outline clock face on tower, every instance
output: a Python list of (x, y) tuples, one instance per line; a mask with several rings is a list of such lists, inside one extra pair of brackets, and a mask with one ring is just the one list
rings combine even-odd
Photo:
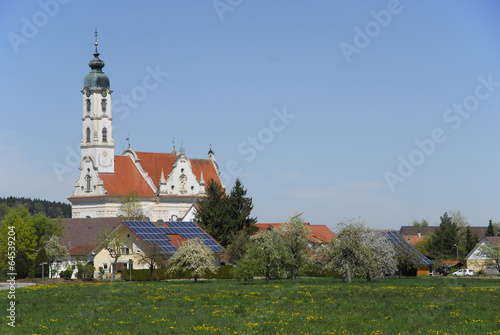
[(86, 91), (86, 96), (89, 97), (90, 97), (91, 93), (90, 91)]
[(112, 159), (113, 159), (108, 153), (108, 151), (104, 150), (103, 152), (98, 154), (98, 163), (100, 167), (110, 167), (112, 164)]
[(107, 96), (107, 91), (106, 90), (102, 90), (101, 93), (102, 96), (105, 97)]

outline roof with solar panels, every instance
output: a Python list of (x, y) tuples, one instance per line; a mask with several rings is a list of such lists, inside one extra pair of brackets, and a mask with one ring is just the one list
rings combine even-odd
[(219, 253), (224, 252), (224, 248), (201, 228), (196, 223), (188, 221), (176, 221), (164, 222), (160, 221), (156, 223), (149, 221), (123, 221), (121, 224), (126, 227), (148, 246), (157, 245), (162, 247), (166, 256), (175, 253), (182, 245), (186, 241), (194, 238), (198, 238), (209, 248), (215, 253)]
[(422, 254), (407, 242), (400, 233), (394, 230), (375, 230), (382, 234), (388, 240), (393, 243), (396, 252), (399, 253), (405, 252), (408, 253), (410, 252), (416, 254), (419, 260), (419, 264), (414, 265), (428, 265), (430, 266), (435, 264), (431, 260)]

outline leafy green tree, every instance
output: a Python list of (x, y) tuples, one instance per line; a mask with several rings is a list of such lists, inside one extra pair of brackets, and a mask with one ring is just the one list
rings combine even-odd
[(130, 192), (125, 196), (120, 198), (119, 200), (121, 204), (118, 212), (118, 216), (123, 220), (137, 220), (141, 221), (146, 219), (146, 216), (144, 212), (141, 204), (139, 200), (139, 196), (138, 191), (134, 190)]
[(429, 222), (427, 220), (423, 219), (421, 221), (415, 220), (413, 221), (412, 226), (417, 227), (427, 227), (429, 226)]
[(77, 264), (77, 267), (78, 271), (76, 275), (77, 278), (80, 279), (89, 281), (93, 279), (95, 268), (91, 263), (87, 263), (85, 264)]
[(494, 245), (488, 241), (487, 242), (481, 245), (480, 248), (481, 254), (486, 257), (492, 261), (496, 269), (500, 272), (500, 242), (495, 245)]
[(264, 276), (267, 283), (273, 278), (279, 278), (289, 273), (289, 269), (287, 265), (287, 249), (285, 245), (284, 240), (277, 230), (266, 230), (255, 235), (251, 236), (252, 244), (246, 255), (239, 263), (234, 272), (235, 278), (250, 278), (254, 276)]
[(292, 282), (296, 282), (296, 277), (300, 267), (310, 262), (313, 254), (311, 249), (309, 246), (309, 239), (311, 236), (311, 231), (308, 225), (304, 223), (300, 217), (291, 218), (290, 222), (284, 223), (278, 226), (277, 230), (283, 238), (286, 251), (286, 264), (291, 268), (291, 278)]
[(208, 272), (216, 273), (217, 269), (214, 264), (214, 257), (213, 252), (198, 238), (187, 240), (179, 249), (168, 262), (168, 272), (173, 273), (184, 273), (191, 270), (195, 283), (198, 278), (204, 275)]
[(35, 277), (37, 278), (41, 278), (42, 276), (42, 263), (48, 263), (43, 266), (43, 277), (49, 277), (49, 258), (46, 253), (44, 248), (40, 249), (36, 256), (34, 265)]
[(195, 218), (195, 220), (204, 230), (224, 247), (228, 245), (231, 235), (230, 218), (228, 212), (228, 200), (220, 184), (216, 182), (212, 179), (207, 186), (206, 193), (206, 197), (202, 198), (198, 203), (199, 204)]
[(450, 258), (455, 258), (456, 253), (456, 249), (455, 245), (459, 243), (459, 229), (450, 216), (445, 212), (441, 219), (440, 225), (436, 228), (435, 232), (431, 237), (429, 245), (429, 250), (430, 254), (436, 258), (443, 260)]
[(61, 237), (63, 230), (63, 224), (61, 218), (55, 219), (48, 218), (43, 214), (39, 213), (34, 215), (33, 216), (33, 225), (34, 225), (37, 238), (37, 249), (39, 249), (53, 236)]
[(238, 232), (238, 233), (231, 237), (231, 244), (228, 245), (226, 249), (226, 253), (229, 258), (232, 262), (237, 264), (244, 258), (248, 251), (252, 246), (251, 234), (250, 236), (247, 230), (242, 230)]
[(0, 223), (0, 255), (2, 263), (5, 264), (5, 255), (7, 255), (8, 245), (8, 237), (9, 227), (14, 227), (15, 235), (15, 243), (16, 251), (24, 250), (31, 262), (34, 260), (36, 255), (37, 239), (36, 230), (34, 226), (33, 219), (26, 208), (25, 206), (19, 205), (14, 208), (9, 209)]
[(489, 224), (486, 231), (485, 235), (486, 237), (490, 237), (495, 236), (495, 233), (493, 225), (492, 220), (489, 220)]

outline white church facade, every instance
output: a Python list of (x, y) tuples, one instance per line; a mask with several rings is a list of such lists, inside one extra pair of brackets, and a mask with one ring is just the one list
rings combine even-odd
[(83, 104), (80, 175), (75, 185), (72, 195), (68, 200), (72, 203), (72, 218), (83, 218), (117, 217), (120, 213), (121, 198), (135, 191), (144, 213), (152, 221), (163, 220), (168, 221), (182, 218), (193, 211), (193, 207), (201, 197), (205, 196), (205, 189), (209, 181), (213, 180), (221, 184), (219, 177), (220, 173), (211, 147), (207, 159), (188, 159), (181, 148), (179, 153), (174, 149), (169, 153), (136, 152), (129, 147), (120, 155), (115, 155), (115, 146), (113, 138), (112, 95), (109, 78), (102, 70), (104, 63), (99, 57), (96, 40), (94, 58), (89, 64), (91, 71), (85, 78), (82, 93)]

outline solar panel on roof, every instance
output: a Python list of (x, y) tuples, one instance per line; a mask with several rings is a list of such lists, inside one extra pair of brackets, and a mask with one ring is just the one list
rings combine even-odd
[(404, 252), (409, 252), (407, 251), (415, 252), (419, 256), (420, 264), (429, 265), (434, 265), (434, 263), (429, 259), (414, 248), (407, 242), (403, 238), (398, 232), (394, 231), (380, 231), (380, 233), (384, 235), (388, 240), (394, 244), (397, 250), (395, 251)]

